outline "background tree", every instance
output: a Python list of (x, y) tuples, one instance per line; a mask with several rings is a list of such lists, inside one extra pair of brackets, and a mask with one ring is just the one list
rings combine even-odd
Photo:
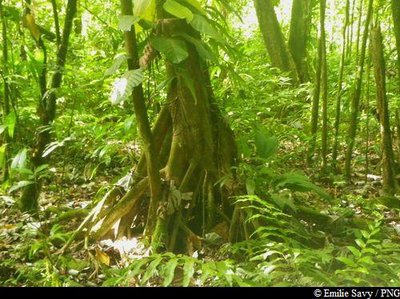
[(312, 1), (310, 0), (294, 0), (292, 6), (290, 28), (288, 46), (291, 54), (295, 63), (300, 82), (304, 83), (310, 80), (310, 77), (308, 72), (307, 55), (307, 47), (308, 37), (310, 30), (311, 19)]
[(396, 186), (394, 171), (394, 158), (392, 144), (392, 137), (390, 123), (390, 119), (386, 89), (386, 70), (384, 56), (382, 37), (379, 23), (377, 23), (372, 30), (371, 35), (371, 56), (374, 67), (374, 71), (376, 86), (377, 112), (378, 112), (380, 125), (381, 144), (382, 152), (382, 159), (383, 191), (391, 195), (394, 193)]
[[(62, 39), (60, 46), (57, 52), (56, 65), (56, 69), (51, 79), (50, 87), (47, 88), (46, 78), (47, 74), (47, 50), (42, 39), (29, 7), (25, 17), (32, 35), (42, 50), (44, 59), (40, 78), (41, 98), (37, 110), (39, 116), (41, 121), (41, 126), (38, 132), (35, 146), (32, 150), (32, 162), (35, 169), (46, 163), (48, 158), (43, 157), (44, 150), (51, 140), (50, 127), (56, 117), (56, 102), (57, 98), (56, 91), (61, 86), (62, 80), (62, 75), (66, 60), (73, 19), (76, 11), (76, 0), (69, 0), (67, 4), (65, 22), (63, 30)], [(40, 180), (36, 180), (34, 183), (30, 184), (25, 188), (21, 198), (21, 209), (24, 211), (36, 211), (38, 207), (38, 199), (40, 192), (41, 184)]]
[(347, 144), (345, 166), (345, 174), (349, 179), (351, 175), (351, 164), (354, 147), (358, 124), (359, 112), (360, 101), (362, 88), (362, 82), (364, 69), (364, 65), (370, 24), (373, 8), (373, 0), (369, 0), (367, 14), (364, 29), (361, 47), (360, 57), (358, 59), (358, 63), (356, 75), (351, 102), (351, 110), (350, 123), (348, 128), (347, 137)]
[[(271, 0), (254, 0), (254, 3), (258, 19), (260, 30), (264, 39), (264, 43), (270, 58), (272, 66), (279, 68), (282, 72), (288, 72), (291, 78), (296, 82), (297, 82), (299, 78), (293, 58), (286, 44)], [(294, 41), (292, 45), (294, 48)]]

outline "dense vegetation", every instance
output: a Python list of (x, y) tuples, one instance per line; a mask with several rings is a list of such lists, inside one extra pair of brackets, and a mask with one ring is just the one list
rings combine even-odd
[(400, 1), (356, 0), (119, 0), (0, 0), (1, 33), (0, 76), (1, 123), (0, 128), (0, 286), (301, 286), (400, 285), (400, 199), (399, 195), (400, 153)]

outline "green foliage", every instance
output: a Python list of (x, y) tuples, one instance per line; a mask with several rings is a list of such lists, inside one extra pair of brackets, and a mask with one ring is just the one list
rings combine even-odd
[(187, 50), (186, 44), (182, 41), (178, 39), (159, 37), (153, 37), (151, 40), (153, 47), (162, 53), (167, 59), (173, 63), (177, 64), (183, 61), (187, 58), (189, 54)]
[(164, 254), (155, 254), (132, 261), (129, 266), (123, 269), (111, 269), (108, 272), (109, 278), (104, 282), (104, 286), (111, 286), (115, 285), (124, 286), (151, 286), (155, 285), (170, 286), (202, 286), (206, 285), (215, 286), (224, 286), (243, 285), (239, 276), (235, 274), (236, 268), (231, 260), (215, 261), (207, 261), (196, 258), (183, 255), (177, 255), (170, 253)]
[(113, 89), (111, 93), (110, 100), (113, 105), (117, 105), (121, 103), (126, 100), (131, 94), (134, 88), (141, 84), (144, 78), (143, 74), (141, 69), (132, 70), (126, 71), (124, 75), (120, 78), (116, 79), (113, 84)]
[(166, 0), (164, 4), (163, 3), (163, 8), (169, 13), (174, 16), (181, 19), (185, 19), (188, 21), (186, 22), (191, 22), (193, 18), (193, 14), (190, 9), (184, 6), (173, 0)]

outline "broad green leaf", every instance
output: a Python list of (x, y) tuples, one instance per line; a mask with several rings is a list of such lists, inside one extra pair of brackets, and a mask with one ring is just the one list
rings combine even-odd
[(359, 262), (361, 262), (365, 264), (372, 265), (374, 265), (374, 261), (373, 261), (371, 256), (365, 256), (361, 258), (360, 258)]
[(141, 274), (142, 270), (142, 268), (148, 261), (147, 259), (143, 258), (144, 259), (135, 260), (135, 263), (134, 261), (133, 266), (129, 274), (133, 277), (135, 277), (140, 274)]
[(190, 9), (173, 0), (168, 0), (164, 3), (163, 7), (165, 11), (178, 18), (187, 20), (187, 22), (191, 22), (193, 19), (193, 14)]
[(271, 198), (276, 205), (282, 210), (283, 210), (287, 207), (296, 212), (298, 210), (296, 206), (293, 201), (293, 200), (275, 194), (271, 194)]
[(218, 60), (216, 56), (208, 46), (200, 40), (194, 38), (184, 33), (180, 33), (176, 35), (183, 37), (181, 38), (183, 38), (188, 42), (195, 46), (196, 49), (201, 58), (205, 60), (209, 60), (214, 63), (218, 63)]
[(133, 25), (141, 19), (136, 16), (130, 15), (120, 15), (119, 18), (119, 22), (118, 26), (120, 30), (125, 31), (130, 31), (132, 26)]
[(42, 165), (41, 165), (35, 169), (34, 174), (37, 175), (41, 173), (42, 172), (46, 171), (49, 167), (49, 165), (48, 164), (44, 164)]
[(8, 129), (8, 134), (10, 138), (13, 138), (15, 129), (16, 121), (17, 123), (17, 118), (15, 112), (12, 112), (8, 114), (5, 120), (5, 125), (7, 125)]
[(157, 269), (158, 265), (162, 262), (163, 258), (162, 256), (158, 256), (152, 261), (146, 269), (142, 279), (141, 281), (142, 283), (146, 283), (150, 278), (154, 276), (157, 271)]
[(8, 145), (4, 144), (0, 147), (0, 169), (3, 169), (5, 161), (6, 156), (5, 158), (6, 146)]
[(206, 12), (202, 7), (201, 3), (197, 0), (183, 0), (190, 5), (203, 15), (206, 15)]
[(200, 15), (194, 14), (193, 17), (192, 21), (190, 23), (191, 26), (196, 30), (211, 38), (212, 38), (217, 41), (223, 43), (224, 41), (222, 37), (214, 27), (208, 22), (206, 18)]
[(21, 188), (25, 187), (34, 183), (33, 181), (19, 181), (19, 182), (11, 187), (8, 192), (11, 193)]
[(27, 149), (23, 149), (18, 152), (18, 153), (14, 158), (11, 165), (11, 169), (15, 169), (24, 168), (26, 160), (27, 153)]
[(8, 126), (6, 125), (0, 125), (0, 135), (6, 130)]
[(114, 61), (112, 65), (105, 71), (104, 76), (109, 76), (113, 74), (120, 68), (121, 64), (125, 62), (127, 59), (127, 55), (125, 54), (118, 54), (114, 59)]
[(356, 248), (353, 246), (347, 246), (347, 247), (356, 257), (360, 257), (361, 256), (361, 252)]
[(346, 257), (336, 257), (336, 259), (345, 264), (348, 266), (353, 267), (357, 267), (356, 263), (352, 260)]
[(171, 61), (173, 63), (177, 64), (181, 62), (186, 59), (189, 55), (185, 42), (181, 40), (170, 38), (159, 37), (155, 37), (151, 39), (152, 46), (165, 56), (167, 60)]
[(194, 272), (194, 268), (195, 262), (193, 259), (187, 259), (185, 263), (183, 269), (183, 279), (182, 286), (186, 287), (189, 285), (190, 281), (193, 276)]
[(364, 241), (360, 239), (356, 239), (355, 241), (357, 245), (361, 248), (367, 247), (366, 246), (366, 245)]
[(60, 143), (56, 141), (55, 142), (51, 142), (45, 149), (42, 155), (42, 157), (46, 157), (47, 156), (60, 146)]
[(246, 190), (248, 195), (254, 195), (255, 193), (256, 184), (254, 180), (255, 179), (249, 178), (247, 178), (246, 181)]
[(266, 134), (260, 130), (256, 130), (254, 138), (257, 153), (261, 158), (266, 159), (270, 158), (270, 157), (276, 153), (279, 147), (279, 143), (277, 138), (272, 136), (270, 137), (266, 136)]
[(119, 104), (128, 98), (131, 94), (134, 88), (141, 84), (143, 81), (143, 73), (141, 69), (134, 70), (130, 70), (125, 73), (121, 78), (117, 78), (114, 82), (113, 87), (110, 98), (112, 104), (115, 105)]
[(310, 182), (308, 178), (303, 175), (295, 173), (289, 173), (279, 177), (277, 187), (280, 187), (289, 189), (295, 191), (305, 192), (309, 191), (313, 191), (319, 195), (322, 198), (328, 201), (332, 199), (330, 195), (323, 190), (322, 188), (317, 186), (311, 182)]
[(164, 278), (163, 286), (165, 287), (170, 285), (172, 282), (175, 275), (175, 270), (178, 263), (178, 259), (174, 258), (172, 258), (172, 259), (168, 261), (165, 267)]
[(134, 0), (133, 3), (134, 5), (133, 10), (134, 16), (141, 18), (141, 17), (145, 15), (146, 11), (150, 6), (154, 0)]

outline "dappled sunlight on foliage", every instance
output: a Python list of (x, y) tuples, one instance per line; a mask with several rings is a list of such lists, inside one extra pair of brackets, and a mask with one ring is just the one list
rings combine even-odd
[(400, 1), (224, 0), (179, 0), (29, 1), (0, 0), (0, 118), (0, 286), (230, 286), (400, 286), (400, 191)]

